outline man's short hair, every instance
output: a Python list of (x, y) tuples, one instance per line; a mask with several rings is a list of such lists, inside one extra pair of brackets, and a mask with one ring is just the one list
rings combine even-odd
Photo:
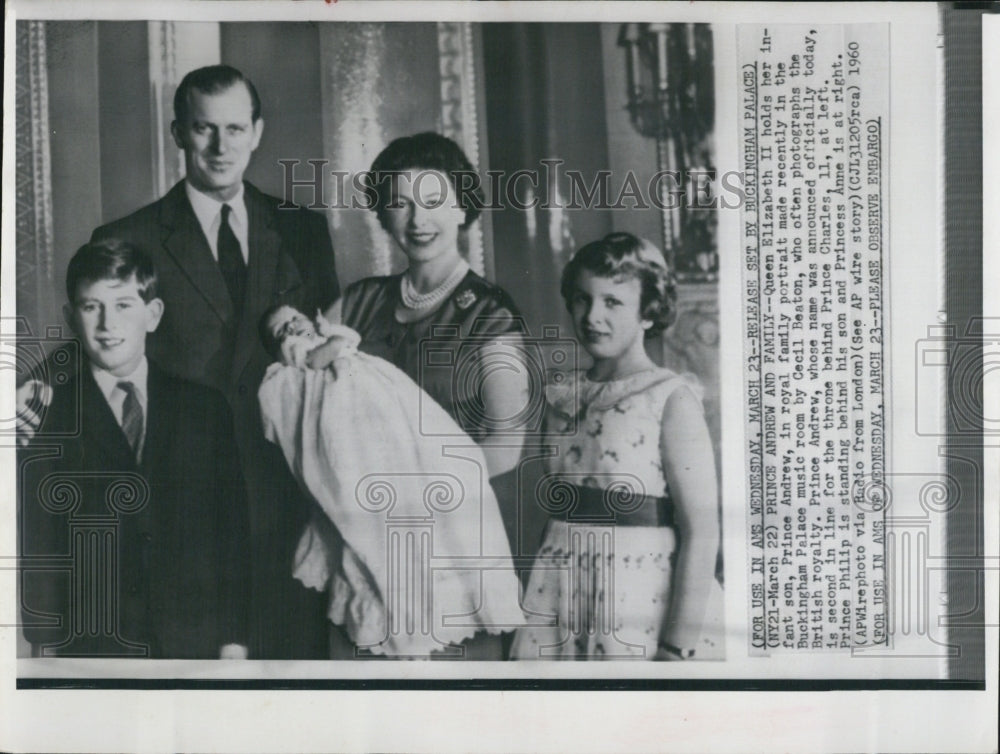
[(66, 279), (66, 292), (70, 305), (75, 304), (79, 286), (105, 280), (128, 281), (134, 276), (138, 285), (140, 295), (146, 303), (157, 297), (157, 275), (152, 261), (148, 255), (132, 243), (115, 238), (109, 238), (84, 244), (74, 255), (68, 265)]
[(176, 89), (174, 100), (174, 114), (176, 122), (184, 124), (189, 114), (190, 94), (193, 89), (206, 94), (214, 94), (222, 92), (240, 83), (244, 85), (249, 93), (252, 105), (252, 121), (257, 122), (261, 116), (261, 105), (258, 93), (252, 82), (234, 67), (222, 64), (217, 64), (196, 69), (186, 74)]

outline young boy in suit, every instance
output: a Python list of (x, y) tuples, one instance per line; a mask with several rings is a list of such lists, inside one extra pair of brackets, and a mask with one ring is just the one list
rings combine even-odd
[(164, 306), (156, 294), (157, 279), (151, 260), (133, 244), (109, 238), (83, 246), (68, 264), (65, 316), (86, 354), (75, 377), (55, 386), (39, 432), (20, 455), (22, 604), (24, 632), (36, 656), (132, 656), (160, 658), (246, 658), (248, 581), (246, 494), (232, 428), (232, 417), (224, 397), (212, 389), (167, 375), (145, 357), (146, 336), (157, 329)]

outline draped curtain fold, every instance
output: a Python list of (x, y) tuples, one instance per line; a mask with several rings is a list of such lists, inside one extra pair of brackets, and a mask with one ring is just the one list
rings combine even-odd
[[(588, 177), (608, 168), (607, 139), (599, 26), (591, 24), (487, 24), (483, 26), (486, 98), (491, 168), (503, 173), (494, 202), (505, 206), (492, 212), (497, 282), (514, 293), (533, 333), (539, 334), (543, 326), (558, 325), (568, 334), (569, 321), (557, 290), (560, 271), (578, 243), (602, 236), (613, 228), (607, 209), (567, 210), (568, 189), (565, 169), (579, 170)], [(520, 170), (532, 171), (539, 179), (515, 178)]]
[[(338, 270), (345, 285), (365, 276), (388, 274), (405, 268), (405, 260), (371, 213), (358, 210), (356, 203), (362, 199), (350, 177), (367, 170), (378, 153), (393, 139), (422, 131), (438, 131), (455, 140), (479, 169), (484, 171), (485, 150), (481, 149), (482, 124), (479, 117), (477, 36), (469, 23), (327, 24), (319, 26), (321, 81), (320, 105), (323, 128), (323, 157), (328, 161), (323, 192), (329, 206), (333, 241), (338, 253)], [(471, 268), (483, 274), (490, 266), (489, 240), (479, 224), (474, 225), (464, 240)]]

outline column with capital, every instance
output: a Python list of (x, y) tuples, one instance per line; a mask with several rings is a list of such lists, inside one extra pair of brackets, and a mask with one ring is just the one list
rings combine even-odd
[[(46, 559), (50, 567), (57, 564), (70, 572), (68, 612), (65, 616), (70, 628), (69, 637), (62, 643), (40, 647), (42, 657), (63, 656), (145, 657), (151, 652), (149, 646), (131, 641), (120, 633), (120, 601), (125, 587), (121, 582), (118, 539), (120, 531), (121, 516), (137, 514), (149, 501), (149, 488), (144, 478), (133, 472), (100, 473), (53, 473), (41, 481), (38, 497), (41, 507), (52, 516), (65, 516), (69, 529), (69, 554)], [(103, 505), (94, 506), (92, 491), (103, 488)], [(24, 570), (32, 570), (31, 562), (25, 562)]]

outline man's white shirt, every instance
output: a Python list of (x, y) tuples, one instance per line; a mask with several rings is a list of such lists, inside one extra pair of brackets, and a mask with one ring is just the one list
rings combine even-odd
[[(218, 262), (218, 235), (221, 223), (222, 202), (201, 192), (185, 180), (185, 189), (190, 203), (211, 250), (213, 256)], [(242, 255), (245, 263), (249, 264), (249, 254), (248, 233), (249, 223), (244, 194), (244, 185), (240, 183), (238, 193), (226, 203), (232, 208), (229, 218), (229, 223), (240, 245)]]

